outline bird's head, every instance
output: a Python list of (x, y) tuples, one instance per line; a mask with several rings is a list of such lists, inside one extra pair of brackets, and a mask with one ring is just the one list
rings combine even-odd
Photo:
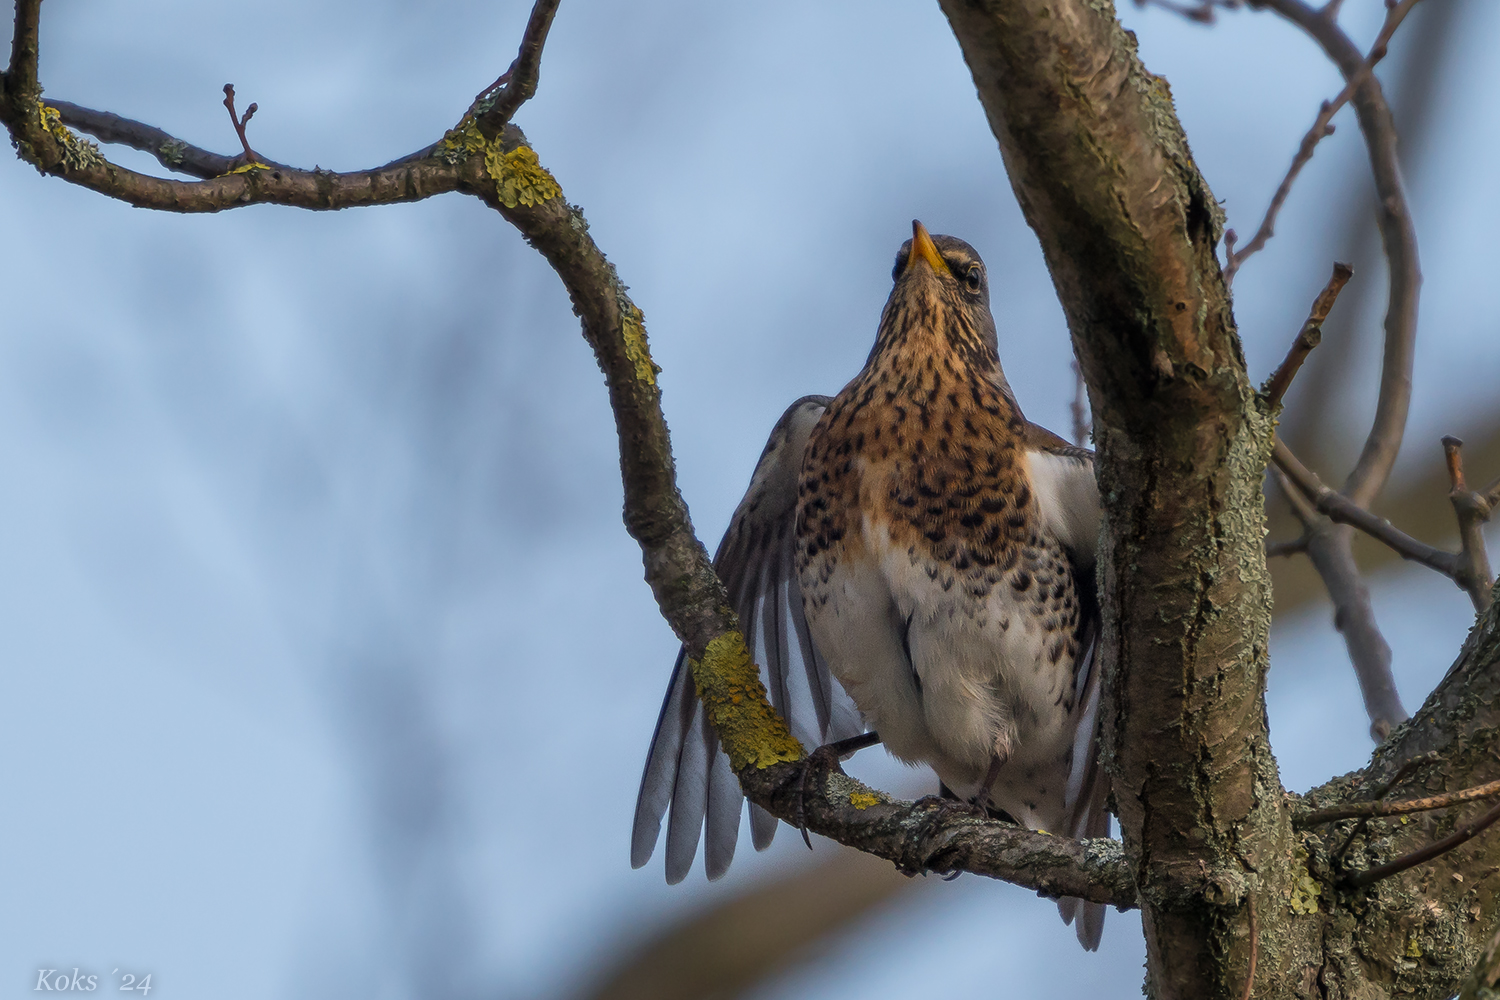
[(887, 347), (913, 344), (914, 334), (924, 341), (936, 336), (930, 347), (947, 346), (982, 367), (999, 366), (995, 326), (990, 309), (986, 269), (978, 253), (967, 242), (947, 235), (931, 236), (919, 221), (913, 220), (913, 237), (904, 243), (898, 252), (893, 271), (894, 285), (883, 316), (875, 352)]

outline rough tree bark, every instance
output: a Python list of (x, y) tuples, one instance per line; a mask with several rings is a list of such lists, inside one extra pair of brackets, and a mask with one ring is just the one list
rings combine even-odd
[[(70, 105), (41, 103), (37, 67), (40, 0), (19, 0), (9, 68), (0, 78), (0, 117), (24, 158), (42, 171), (129, 203), (172, 211), (215, 212), (264, 201), (319, 210), (418, 199), (446, 190), (474, 195), (516, 227), (559, 273), (607, 380), (619, 434), (626, 521), (663, 614), (687, 647), (701, 695), (748, 796), (777, 815), (891, 861), (905, 872), (968, 870), (1043, 891), (1142, 908), (1148, 944), (1148, 990), (1153, 997), (1447, 997), (1461, 985), (1496, 930), (1492, 876), (1500, 870), (1500, 842), (1479, 836), (1425, 864), (1363, 886), (1358, 876), (1428, 844), (1487, 809), (1479, 802), (1406, 817), (1315, 822), (1308, 812), (1340, 803), (1453, 791), (1500, 777), (1500, 605), (1492, 605), (1448, 676), (1414, 719), (1395, 732), (1364, 771), (1337, 779), (1301, 798), (1282, 791), (1268, 737), (1263, 699), (1271, 598), (1263, 549), (1262, 479), (1272, 441), (1272, 406), (1251, 385), (1215, 252), (1222, 224), (1212, 195), (1193, 163), (1165, 82), (1145, 71), (1107, 0), (941, 0), (964, 51), (1026, 217), (1037, 233), (1061, 298), (1093, 403), (1106, 522), (1101, 564), (1107, 697), (1103, 745), (1125, 843), (1066, 841), (931, 805), (897, 802), (822, 764), (811, 764), (766, 702), (734, 617), (679, 495), (643, 318), (574, 208), (508, 117), (533, 90), (552, 0), (539, 2), (516, 64), (442, 141), (388, 166), (343, 175), (214, 156), (141, 124)], [(196, 182), (153, 178), (113, 165), (67, 125), (149, 149)]]
[[(1451, 856), (1415, 878), (1429, 893), (1398, 880), (1358, 894), (1341, 890), (1321, 829), (1298, 836), (1291, 825), (1296, 799), (1282, 790), (1267, 735), (1263, 696), (1271, 594), (1264, 560), (1261, 485), (1275, 416), (1251, 387), (1215, 252), (1222, 228), (1217, 205), (1192, 160), (1164, 81), (1147, 73), (1107, 4), (1060, 0), (941, 0), (965, 54), (1021, 206), (1046, 255), (1089, 386), (1106, 523), (1101, 566), (1105, 629), (1101, 648), (1109, 681), (1104, 743), (1126, 850), (1135, 873), (1147, 939), (1149, 986), (1160, 997), (1380, 995), (1388, 987), (1435, 997), (1450, 994), (1488, 938), (1493, 902)], [(1489, 703), (1460, 678), (1485, 676), (1484, 665), (1456, 673), (1411, 726), (1382, 748), (1368, 778), (1318, 790), (1318, 798), (1368, 786), (1417, 753), (1439, 748), (1444, 759), (1426, 779), (1448, 789), (1487, 779), (1485, 726), (1458, 722)], [(1389, 835), (1383, 829), (1356, 841), (1386, 858), (1432, 833)], [(1391, 929), (1427, 935), (1442, 946), (1425, 948)], [(1462, 728), (1431, 748), (1425, 736)]]

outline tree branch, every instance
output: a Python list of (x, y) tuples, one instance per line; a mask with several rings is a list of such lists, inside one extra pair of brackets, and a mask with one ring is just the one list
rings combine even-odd
[(1193, 163), (1164, 83), (1145, 70), (1109, 5), (1073, 0), (941, 0), (959, 40), (1026, 219), (1039, 238), (1089, 387), (1100, 490), (1106, 516), (1100, 558), (1103, 759), (1110, 774), (1127, 853), (1137, 864), (1153, 991), (1163, 996), (1234, 996), (1243, 986), (1249, 943), (1205, 927), (1233, 927), (1250, 892), (1262, 896), (1261, 917), (1277, 911), (1291, 871), (1277, 858), (1291, 831), (1265, 729), (1262, 699), (1269, 603), (1260, 494), (1272, 434), (1270, 415), (1250, 385), (1215, 253), (1222, 223), (1216, 200)]
[(1319, 477), (1301, 463), (1278, 437), (1273, 447), (1272, 458), (1276, 465), (1314, 506), (1317, 511), (1335, 522), (1356, 528), (1389, 547), (1404, 559), (1422, 564), (1457, 581), (1462, 570), (1459, 557), (1452, 553), (1423, 543), (1399, 530), (1388, 521), (1356, 505), (1347, 497), (1323, 484)]
[(1439, 809), (1471, 801), (1500, 795), (1500, 781), (1495, 781), (1456, 792), (1399, 801), (1379, 801), (1355, 803), (1307, 812), (1293, 817), (1293, 824), (1303, 828), (1352, 818), (1400, 815)]
[(40, 92), (38, 77), (40, 8), (41, 0), (16, 0), (14, 28), (11, 56), (3, 90), (8, 100), (25, 100), (37, 96)]
[(1312, 157), (1317, 144), (1335, 131), (1330, 121), (1351, 98), (1357, 89), (1372, 77), (1374, 67), (1386, 54), (1389, 40), (1418, 0), (1403, 0), (1393, 5), (1388, 5), (1385, 21), (1368, 55), (1354, 74), (1348, 77), (1348, 83), (1334, 99), (1323, 103), (1313, 125), (1302, 140), (1287, 173), (1278, 187), (1252, 240), (1238, 251), (1234, 250), (1234, 235), (1232, 230), (1226, 234), (1227, 260), (1224, 272), (1226, 283), (1232, 283), (1234, 276), (1247, 258), (1261, 249), (1274, 234), (1274, 224), (1300, 172)]
[[(893, 801), (835, 771), (810, 798), (802, 796), (802, 750), (770, 705), (706, 551), (696, 536), (675, 480), (675, 467), (641, 312), (590, 235), (582, 212), (568, 204), (519, 129), (510, 124), (492, 141), (468, 118), (419, 159), (410, 157), (373, 170), (339, 174), (251, 163), (202, 182), (154, 178), (111, 164), (96, 152), (81, 158), (57, 108), (48, 110), (34, 101), (5, 107), (4, 121), (41, 170), (139, 207), (186, 212), (211, 212), (260, 202), (322, 210), (415, 200), (453, 189), (476, 196), (511, 222), (550, 263), (565, 285), (606, 380), (619, 435), (627, 530), (642, 546), (648, 582), (667, 621), (687, 647), (708, 713), (751, 801), (788, 820), (804, 805), (808, 829), (893, 861), (905, 872), (964, 870), (1005, 879), (1049, 895), (1067, 895), (1126, 907), (1135, 904), (1134, 879), (1117, 844), (1073, 841), (970, 816), (966, 811)], [(180, 148), (183, 162), (200, 171), (218, 166), (217, 158), (140, 123), (68, 105), (70, 119), (139, 145)], [(514, 97), (500, 108), (516, 106), (535, 88), (536, 62), (556, 2), (539, 0), (517, 61)]]
[(1321, 342), (1322, 328), (1341, 290), (1353, 275), (1352, 266), (1342, 263), (1334, 263), (1331, 277), (1324, 289), (1315, 300), (1308, 317), (1284, 360), (1260, 391), (1272, 409), (1279, 407), (1290, 384), (1307, 357)]
[[(539, 80), (542, 51), (560, 0), (537, 0), (532, 9), (516, 58), (506, 72), (477, 97), (469, 113), (475, 114), (481, 132), (491, 140), (497, 137), (522, 104), (534, 96)], [(492, 102), (488, 108), (484, 107), (486, 102)], [(496, 92), (503, 85), (504, 89)]]
[(1465, 843), (1482, 832), (1500, 818), (1500, 804), (1497, 804), (1479, 817), (1462, 826), (1449, 836), (1378, 867), (1354, 873), (1345, 879), (1345, 884), (1351, 888), (1359, 888), (1368, 886), (1433, 860)]
[[(1254, 6), (1269, 8), (1304, 29), (1337, 65), (1347, 81), (1358, 81), (1351, 96), (1367, 146), (1379, 203), (1377, 216), (1390, 271), (1390, 289), (1385, 324), (1386, 336), (1380, 388), (1375, 418), (1359, 459), (1342, 490), (1357, 506), (1368, 508), (1385, 485), (1402, 441), (1409, 407), (1421, 278), (1414, 222), (1410, 214), (1396, 154), (1398, 138), (1394, 122), (1377, 77), (1365, 70), (1367, 59), (1338, 26), (1335, 18), (1311, 7), (1301, 0), (1255, 0)], [(1404, 0), (1387, 15), (1387, 28), (1396, 10), (1408, 10), (1415, 0)]]
[(1449, 497), (1458, 522), (1461, 548), (1457, 558), (1459, 569), (1454, 581), (1468, 593), (1477, 612), (1483, 613), (1490, 604), (1493, 579), (1482, 529), (1492, 513), (1493, 505), (1482, 493), (1469, 490), (1466, 484), (1462, 456), (1462, 442), (1458, 437), (1446, 436), (1442, 439), (1451, 485)]

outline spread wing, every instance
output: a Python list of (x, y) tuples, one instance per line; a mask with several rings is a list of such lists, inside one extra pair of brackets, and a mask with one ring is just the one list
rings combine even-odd
[[(1098, 720), (1101, 682), (1096, 656), (1100, 622), (1095, 574), (1097, 541), (1101, 514), (1091, 452), (1071, 445), (1036, 425), (1028, 426), (1028, 439), (1031, 479), (1050, 532), (1061, 541), (1076, 566), (1075, 583), (1082, 608), (1078, 658), (1074, 675), (1077, 726), (1065, 799), (1067, 807), (1067, 835), (1079, 839), (1109, 836), (1109, 817), (1106, 810), (1107, 784), (1098, 760)], [(1064, 920), (1070, 924), (1077, 918), (1077, 937), (1087, 950), (1098, 949), (1106, 906), (1066, 897), (1058, 902)]]
[[(864, 729), (852, 701), (832, 677), (807, 628), (795, 564), (795, 529), (798, 478), (808, 437), (830, 400), (825, 396), (807, 396), (789, 406), (773, 430), (746, 492), (715, 555), (715, 568), (724, 583), (773, 704), (798, 740), (810, 748), (858, 734)], [(684, 653), (679, 652), (642, 777), (632, 832), (631, 866), (641, 868), (651, 857), (669, 806), (665, 873), (669, 884), (680, 882), (690, 870), (701, 831), (705, 831), (705, 867), (710, 880), (719, 877), (729, 867), (737, 842), (743, 792), (699, 703)], [(752, 840), (758, 850), (770, 845), (777, 819), (751, 805)]]

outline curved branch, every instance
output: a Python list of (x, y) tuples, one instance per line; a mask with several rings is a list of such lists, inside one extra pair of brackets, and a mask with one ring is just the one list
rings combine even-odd
[[(68, 102), (48, 100), (48, 105), (57, 109), (63, 124), (91, 135), (103, 142), (123, 145), (153, 155), (164, 168), (202, 179), (211, 179), (226, 174), (244, 163), (243, 156), (231, 157), (214, 153), (186, 143), (161, 129), (111, 113), (82, 107)], [(263, 163), (275, 169), (293, 171), (298, 168), (263, 159)]]
[(1395, 31), (1418, 0), (1403, 0), (1388, 7), (1384, 23), (1369, 53), (1356, 73), (1349, 77), (1345, 87), (1334, 99), (1323, 103), (1313, 125), (1304, 136), (1288, 170), (1273, 196), (1260, 225), (1250, 242), (1237, 251), (1233, 249), (1234, 231), (1226, 233), (1227, 262), (1224, 270), (1226, 283), (1231, 281), (1246, 259), (1261, 249), (1273, 235), (1275, 222), (1300, 172), (1311, 159), (1318, 143), (1334, 131), (1331, 120), (1365, 81), (1371, 77), (1375, 65), (1386, 55), (1388, 44)]
[(1461, 577), (1464, 569), (1461, 558), (1453, 553), (1423, 543), (1399, 530), (1388, 521), (1355, 504), (1346, 496), (1328, 487), (1310, 470), (1305, 467), (1278, 437), (1273, 447), (1272, 458), (1276, 465), (1315, 507), (1317, 511), (1335, 522), (1353, 527), (1388, 546), (1404, 559), (1422, 564), (1452, 579), (1462, 588)]
[[(59, 110), (7, 91), (0, 116), (40, 170), (139, 207), (182, 212), (211, 212), (260, 202), (323, 210), (413, 200), (454, 189), (477, 196), (518, 228), (561, 277), (606, 379), (619, 436), (627, 531), (641, 544), (649, 583), (663, 614), (688, 650), (701, 694), (748, 797), (782, 818), (804, 815), (809, 829), (894, 861), (905, 872), (965, 870), (1004, 879), (1043, 892), (1130, 907), (1136, 898), (1133, 878), (1117, 843), (1076, 841), (1035, 833), (959, 811), (891, 800), (838, 773), (827, 775), (820, 794), (804, 796), (802, 750), (770, 705), (706, 550), (696, 536), (680, 492), (642, 314), (593, 240), (580, 210), (568, 204), (518, 128), (509, 124), (491, 141), (470, 118), (438, 145), (435, 155), (346, 174), (251, 164), (201, 182), (149, 177), (110, 163), (66, 129)], [(70, 118), (130, 142), (156, 145), (177, 140), (150, 126), (68, 105)], [(540, 0), (519, 62), (538, 56), (555, 1)], [(198, 170), (216, 165), (210, 153), (180, 144)]]
[[(642, 318), (610, 263), (592, 239), (582, 213), (559, 195), (533, 204), (505, 205), (491, 189), (475, 192), (521, 231), (561, 277), (606, 380), (619, 434), (626, 528), (642, 547), (647, 579), (663, 614), (687, 649), (701, 696), (747, 797), (781, 819), (805, 822), (808, 830), (890, 860), (907, 873), (961, 870), (1006, 880), (1052, 896), (1068, 895), (1125, 907), (1136, 904), (1135, 882), (1118, 844), (1110, 841), (1073, 841), (978, 818), (961, 809), (892, 800), (835, 770), (819, 774), (806, 796), (802, 752), (771, 708), (707, 552), (694, 533), (685, 502), (678, 491), (670, 443)], [(519, 129), (508, 125), (499, 143), (508, 153), (526, 143)]]
[(1321, 46), (1348, 81), (1359, 81), (1351, 97), (1366, 142), (1379, 203), (1377, 216), (1390, 271), (1390, 286), (1385, 326), (1386, 335), (1379, 395), (1374, 420), (1357, 464), (1341, 490), (1359, 506), (1368, 508), (1386, 483), (1402, 443), (1410, 401), (1421, 278), (1416, 235), (1399, 168), (1396, 150), (1398, 138), (1395, 123), (1377, 77), (1365, 72), (1366, 58), (1331, 17), (1299, 0), (1259, 0), (1257, 5), (1270, 8), (1299, 26)]

